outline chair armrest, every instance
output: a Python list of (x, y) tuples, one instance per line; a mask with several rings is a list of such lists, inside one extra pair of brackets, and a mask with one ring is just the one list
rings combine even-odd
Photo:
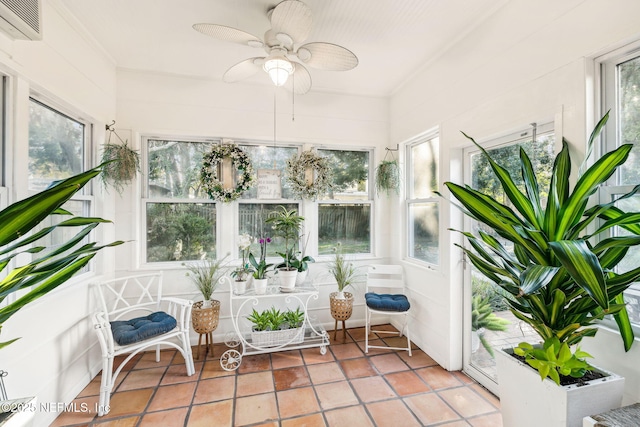
[(98, 340), (102, 350), (102, 354), (113, 354), (115, 346), (109, 321), (107, 316), (102, 312), (96, 312), (92, 317), (92, 321), (94, 329), (98, 337)]
[(164, 302), (168, 303), (168, 306), (166, 310), (167, 313), (175, 318), (177, 322), (180, 329), (185, 330), (189, 330), (191, 322), (191, 312), (193, 301), (180, 298), (170, 297), (162, 297), (160, 300), (161, 305)]

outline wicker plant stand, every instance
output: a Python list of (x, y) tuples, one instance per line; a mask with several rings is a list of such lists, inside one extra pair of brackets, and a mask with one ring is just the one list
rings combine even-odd
[(331, 316), (335, 319), (334, 336), (334, 342), (337, 338), (338, 322), (342, 321), (343, 337), (343, 342), (346, 342), (346, 326), (345, 321), (351, 317), (353, 309), (353, 295), (349, 292), (344, 292), (344, 299), (337, 299), (338, 292), (332, 292), (330, 295), (330, 302)]
[(206, 343), (204, 353), (204, 357), (206, 360), (207, 351), (210, 351), (211, 355), (214, 356), (213, 345), (213, 331), (217, 328), (219, 320), (220, 305), (220, 301), (216, 300), (211, 300), (211, 307), (202, 308), (204, 301), (200, 301), (193, 304), (192, 309), (192, 323), (194, 331), (199, 334), (198, 346), (195, 358), (199, 360), (200, 349), (203, 336), (204, 334)]

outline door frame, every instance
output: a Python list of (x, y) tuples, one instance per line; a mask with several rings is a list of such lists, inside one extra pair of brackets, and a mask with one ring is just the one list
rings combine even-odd
[[(471, 302), (472, 298), (471, 281), (471, 271), (473, 267), (463, 255), (463, 330), (463, 371), (494, 394), (499, 397), (498, 383), (478, 367), (472, 364), (471, 337)], [(533, 136), (534, 126), (517, 132), (513, 132), (497, 138), (489, 138), (479, 144), (485, 149), (489, 150), (516, 144), (519, 140)], [(555, 138), (554, 152), (557, 153), (561, 147), (562, 135), (557, 129), (562, 127), (556, 116), (556, 120), (550, 120), (541, 125), (535, 125), (535, 133), (541, 134), (553, 131)], [(480, 149), (473, 145), (463, 148), (463, 182), (471, 183), (471, 155), (480, 153)], [(472, 222), (471, 218), (465, 215), (463, 223), (464, 231), (470, 231)], [(468, 244), (465, 238), (463, 245), (466, 247)]]

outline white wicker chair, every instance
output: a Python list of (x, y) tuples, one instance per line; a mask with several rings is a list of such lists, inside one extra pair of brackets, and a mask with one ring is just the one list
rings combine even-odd
[[(103, 282), (95, 286), (99, 299), (101, 310), (93, 315), (94, 328), (97, 334), (102, 353), (102, 372), (98, 416), (102, 416), (109, 412), (110, 396), (116, 380), (122, 369), (135, 355), (152, 346), (156, 346), (156, 362), (160, 361), (160, 346), (168, 346), (176, 348), (184, 358), (188, 376), (195, 373), (189, 335), (192, 301), (176, 298), (162, 297), (162, 272), (124, 277)], [(129, 320), (136, 317), (144, 316), (157, 311), (163, 311), (176, 319), (177, 326), (172, 330), (156, 336), (126, 345), (120, 345), (114, 341), (110, 322), (118, 320)], [(128, 354), (114, 372), (114, 356)]]
[[(404, 303), (408, 306), (403, 310), (378, 308), (371, 306), (370, 302), (366, 300), (366, 319), (365, 354), (372, 348), (402, 350), (408, 351), (409, 355), (412, 355), (409, 326), (409, 316), (410, 310), (407, 298)], [(366, 294), (371, 293), (377, 296), (382, 294), (383, 292), (394, 297), (406, 298), (406, 292), (402, 266), (398, 265), (372, 265), (368, 267), (366, 287)], [(398, 335), (396, 332), (381, 330), (371, 330), (371, 318), (373, 314), (388, 316), (399, 316), (403, 318), (402, 326), (399, 328), (399, 336), (406, 335), (407, 343), (406, 347), (378, 346), (369, 344), (369, 333), (374, 332), (378, 334), (393, 334)]]

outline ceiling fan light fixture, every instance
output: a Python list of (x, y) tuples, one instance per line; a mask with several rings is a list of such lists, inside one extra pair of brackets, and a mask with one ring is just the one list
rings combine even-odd
[(263, 66), (264, 70), (268, 73), (271, 79), (276, 86), (281, 86), (285, 84), (289, 76), (289, 75), (293, 73), (294, 68), (292, 63), (282, 56), (273, 56), (266, 60)]

